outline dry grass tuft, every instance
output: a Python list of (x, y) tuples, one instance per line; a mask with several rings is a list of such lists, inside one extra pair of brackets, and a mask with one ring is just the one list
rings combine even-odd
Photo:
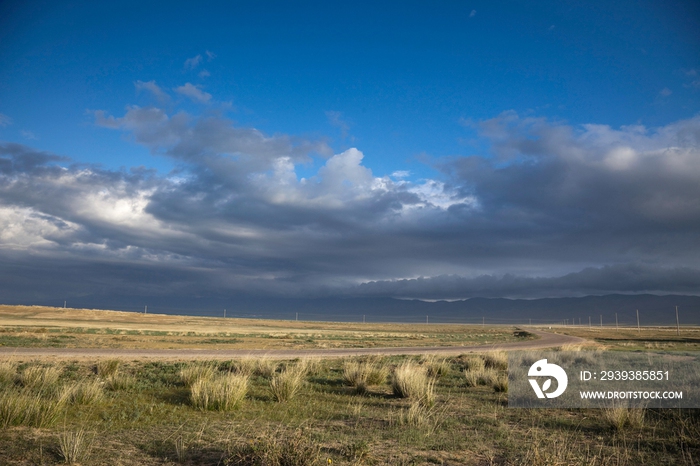
[(621, 430), (628, 426), (634, 428), (639, 428), (643, 427), (645, 418), (645, 409), (641, 408), (629, 408), (625, 406), (617, 406), (602, 410), (602, 417), (606, 424), (616, 430)]
[(241, 442), (230, 447), (224, 458), (223, 464), (230, 466), (247, 466), (251, 465), (272, 466), (310, 466), (319, 464), (321, 450), (320, 445), (312, 441), (308, 435), (300, 429), (292, 432), (270, 432), (262, 434), (250, 442)]
[(392, 378), (392, 390), (395, 396), (416, 400), (427, 406), (432, 406), (435, 400), (435, 395), (434, 391), (435, 379), (428, 377), (426, 368), (418, 366), (414, 363), (409, 361), (402, 364), (395, 369)]
[(490, 368), (498, 370), (508, 370), (508, 359), (507, 352), (503, 351), (492, 351), (484, 354), (483, 356), (486, 368)]
[(463, 363), (466, 371), (473, 371), (477, 372), (485, 370), (485, 362), (482, 356), (478, 355), (467, 355)]
[(56, 389), (56, 385), (61, 374), (61, 370), (52, 366), (43, 367), (39, 366), (29, 366), (19, 375), (19, 380), (22, 386), (31, 391), (45, 393), (53, 393)]
[(389, 374), (389, 369), (385, 366), (373, 361), (362, 362), (356, 361), (348, 361), (344, 364), (343, 373), (343, 378), (345, 383), (355, 388), (357, 393), (361, 394), (366, 393), (368, 386), (384, 384)]
[(566, 344), (560, 347), (560, 351), (574, 352), (578, 352), (582, 351), (583, 348), (581, 344)]
[(91, 404), (101, 400), (104, 395), (102, 383), (99, 380), (93, 379), (92, 380), (79, 382), (71, 386), (67, 387), (68, 392), (66, 395), (70, 402), (76, 404)]
[(180, 370), (180, 378), (186, 387), (191, 387), (195, 382), (208, 380), (213, 378), (216, 373), (216, 367), (210, 363), (194, 363), (188, 365)]
[(446, 358), (437, 358), (434, 354), (423, 358), (422, 363), (426, 368), (428, 376), (434, 378), (438, 378), (448, 374), (451, 368), (450, 364)]
[(76, 465), (89, 458), (92, 445), (92, 439), (89, 439), (87, 433), (82, 429), (75, 432), (64, 432), (60, 434), (58, 439), (59, 443), (58, 451), (65, 464)]
[(274, 375), (269, 382), (269, 389), (276, 402), (285, 402), (293, 398), (300, 390), (303, 384), (304, 378), (306, 374), (306, 368), (302, 365), (297, 365), (293, 366), (287, 366), (283, 372)]
[(5, 427), (12, 426), (47, 427), (53, 424), (57, 420), (65, 405), (67, 400), (67, 396), (62, 396), (57, 399), (46, 397), (41, 393), (35, 394), (13, 390), (6, 390), (0, 394), (0, 426)]
[(199, 379), (193, 382), (190, 387), (190, 400), (193, 407), (203, 410), (207, 410), (230, 411), (240, 404), (247, 394), (249, 381), (249, 376), (238, 374), (230, 373), (214, 377)]
[(495, 392), (500, 393), (508, 393), (508, 378), (507, 374), (499, 374), (491, 381), (491, 385)]
[(17, 375), (17, 363), (13, 361), (0, 361), (0, 388), (6, 386), (12, 385), (16, 379)]
[(279, 364), (275, 361), (268, 358), (260, 358), (256, 360), (255, 375), (265, 378), (271, 378), (276, 372), (278, 368)]
[[(496, 386), (500, 384), (498, 371), (488, 368), (490, 369), (472, 370), (467, 370), (464, 372), (466, 385), (469, 387), (474, 387), (482, 385), (487, 386), (492, 386), (496, 390)], [(505, 380), (506, 388), (507, 386), (507, 376)]]
[(136, 384), (136, 379), (131, 375), (118, 372), (107, 377), (104, 382), (107, 389), (112, 391), (127, 390), (134, 387)]
[(116, 359), (108, 359), (99, 361), (96, 365), (96, 370), (98, 375), (104, 378), (112, 376), (116, 374), (118, 370), (120, 365), (120, 361)]

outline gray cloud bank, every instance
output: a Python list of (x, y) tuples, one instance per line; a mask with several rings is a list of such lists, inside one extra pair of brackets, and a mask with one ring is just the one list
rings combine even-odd
[[(656, 128), (585, 125), (577, 127), (508, 112), (488, 121), (466, 123), (487, 149), (480, 155), (440, 158), (433, 162), (442, 177), (411, 182), (401, 177), (377, 176), (363, 164), (364, 153), (354, 148), (335, 155), (325, 142), (284, 135), (267, 135), (254, 128), (239, 127), (213, 109), (198, 115), (133, 105), (119, 118), (96, 111), (95, 122), (101, 127), (123, 132), (157, 156), (170, 157), (179, 167), (167, 176), (142, 168), (114, 172), (14, 143), (0, 143), (0, 253), (3, 294), (17, 300), (44, 299), (62, 292), (74, 296), (112, 296), (123, 294), (309, 297), (320, 296), (385, 296), (452, 300), (474, 296), (567, 296), (613, 292), (698, 293), (700, 283), (700, 117)], [(300, 179), (295, 170), (316, 154), (326, 161), (314, 176)], [(153, 92), (155, 83), (139, 83)]]

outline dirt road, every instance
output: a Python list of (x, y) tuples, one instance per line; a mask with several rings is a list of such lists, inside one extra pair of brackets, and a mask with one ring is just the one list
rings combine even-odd
[(277, 359), (289, 359), (305, 357), (320, 357), (327, 358), (369, 355), (421, 355), (425, 354), (454, 355), (471, 352), (481, 352), (495, 350), (524, 350), (550, 348), (564, 345), (586, 343), (585, 339), (567, 335), (555, 334), (533, 329), (526, 330), (537, 335), (540, 339), (493, 345), (437, 347), (396, 347), (374, 348), (352, 348), (289, 350), (218, 350), (196, 349), (112, 349), (90, 348), (38, 348), (0, 347), (0, 355), (23, 357), (88, 358), (167, 359), (228, 359), (244, 357), (267, 357)]

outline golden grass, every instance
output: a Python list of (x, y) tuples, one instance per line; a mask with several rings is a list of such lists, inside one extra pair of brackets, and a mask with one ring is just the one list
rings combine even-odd
[(13, 361), (0, 361), (0, 388), (4, 386), (10, 385), (14, 383), (16, 379), (17, 375), (17, 363)]
[(46, 427), (50, 426), (57, 420), (65, 405), (67, 400), (67, 396), (62, 396), (57, 399), (48, 398), (40, 393), (33, 394), (26, 391), (6, 390), (0, 393), (0, 424), (4, 427), (13, 426)]
[(269, 382), (269, 390), (274, 400), (278, 402), (285, 402), (291, 400), (301, 390), (306, 374), (306, 368), (304, 364), (298, 365), (288, 366), (280, 373), (273, 376)]
[(417, 365), (411, 361), (407, 361), (396, 367), (392, 375), (392, 380), (391, 384), (394, 395), (401, 398), (405, 398), (418, 401), (427, 406), (432, 406), (435, 400), (435, 391), (434, 393), (435, 380), (429, 377), (425, 368)]
[(491, 351), (483, 354), (486, 369), (487, 368), (492, 368), (498, 370), (508, 370), (508, 357), (507, 352), (503, 351)]
[(61, 374), (61, 370), (52, 366), (47, 366), (45, 367), (33, 365), (26, 368), (19, 376), (19, 380), (22, 386), (32, 391), (39, 392), (46, 392), (46, 393), (54, 391), (59, 378)]
[(353, 360), (345, 362), (343, 369), (343, 379), (346, 384), (354, 387), (357, 393), (362, 394), (366, 392), (369, 386), (378, 385), (385, 383), (389, 373), (388, 367), (375, 361), (367, 361), (363, 362)]
[(109, 377), (116, 374), (118, 370), (120, 365), (120, 361), (116, 359), (108, 359), (99, 361), (96, 366), (97, 374), (102, 377)]
[(181, 380), (186, 387), (191, 387), (195, 382), (208, 380), (214, 377), (216, 370), (215, 364), (209, 363), (191, 363), (181, 369), (179, 374)]
[(602, 418), (609, 426), (616, 430), (621, 430), (628, 426), (634, 428), (640, 428), (644, 425), (645, 415), (645, 409), (641, 408), (630, 408), (626, 406), (615, 406), (602, 410)]
[(66, 387), (68, 393), (64, 396), (67, 396), (71, 403), (80, 404), (91, 404), (99, 401), (104, 397), (103, 384), (100, 380), (93, 379), (91, 380), (81, 381)]
[(190, 385), (190, 400), (193, 407), (203, 410), (231, 411), (240, 404), (247, 394), (249, 381), (249, 376), (247, 375), (229, 373), (213, 377), (197, 379)]
[[(499, 374), (497, 370), (490, 368), (483, 368), (485, 369), (464, 370), (465, 382), (468, 387), (474, 387), (482, 385), (486, 386), (499, 387), (503, 387), (503, 380), (499, 379)], [(505, 383), (507, 387), (507, 377)], [(501, 391), (507, 391), (506, 387), (506, 390)]]
[(449, 363), (445, 357), (440, 358), (434, 355), (429, 355), (422, 358), (421, 364), (426, 367), (427, 372), (428, 376), (434, 378), (438, 378), (448, 374), (451, 368)]

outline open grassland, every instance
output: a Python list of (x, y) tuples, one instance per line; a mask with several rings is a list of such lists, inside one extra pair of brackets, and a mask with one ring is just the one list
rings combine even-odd
[(301, 322), (272, 320), (178, 316), (81, 309), (68, 309), (31, 306), (0, 306), (0, 346), (74, 348), (115, 348), (174, 349), (195, 348), (218, 349), (293, 349), (445, 346), (490, 345), (524, 340), (533, 336), (517, 331), (514, 327), (447, 324), (402, 324)]
[(590, 340), (600, 346), (611, 350), (632, 351), (700, 351), (700, 327), (681, 327), (678, 336), (676, 327), (641, 327), (640, 329), (627, 327), (616, 328), (612, 327), (606, 327), (562, 326), (551, 328), (548, 332), (565, 334), (584, 338)]
[(115, 360), (53, 362), (6, 359), (0, 362), (0, 465), (88, 464), (93, 465), (345, 465), (380, 464), (403, 465), (426, 464), (473, 465), (582, 465), (697, 464), (700, 457), (700, 412), (696, 410), (547, 410), (507, 409), (506, 354), (498, 352), (445, 358), (427, 357), (401, 357), (271, 361), (250, 359), (201, 362), (154, 362)]

